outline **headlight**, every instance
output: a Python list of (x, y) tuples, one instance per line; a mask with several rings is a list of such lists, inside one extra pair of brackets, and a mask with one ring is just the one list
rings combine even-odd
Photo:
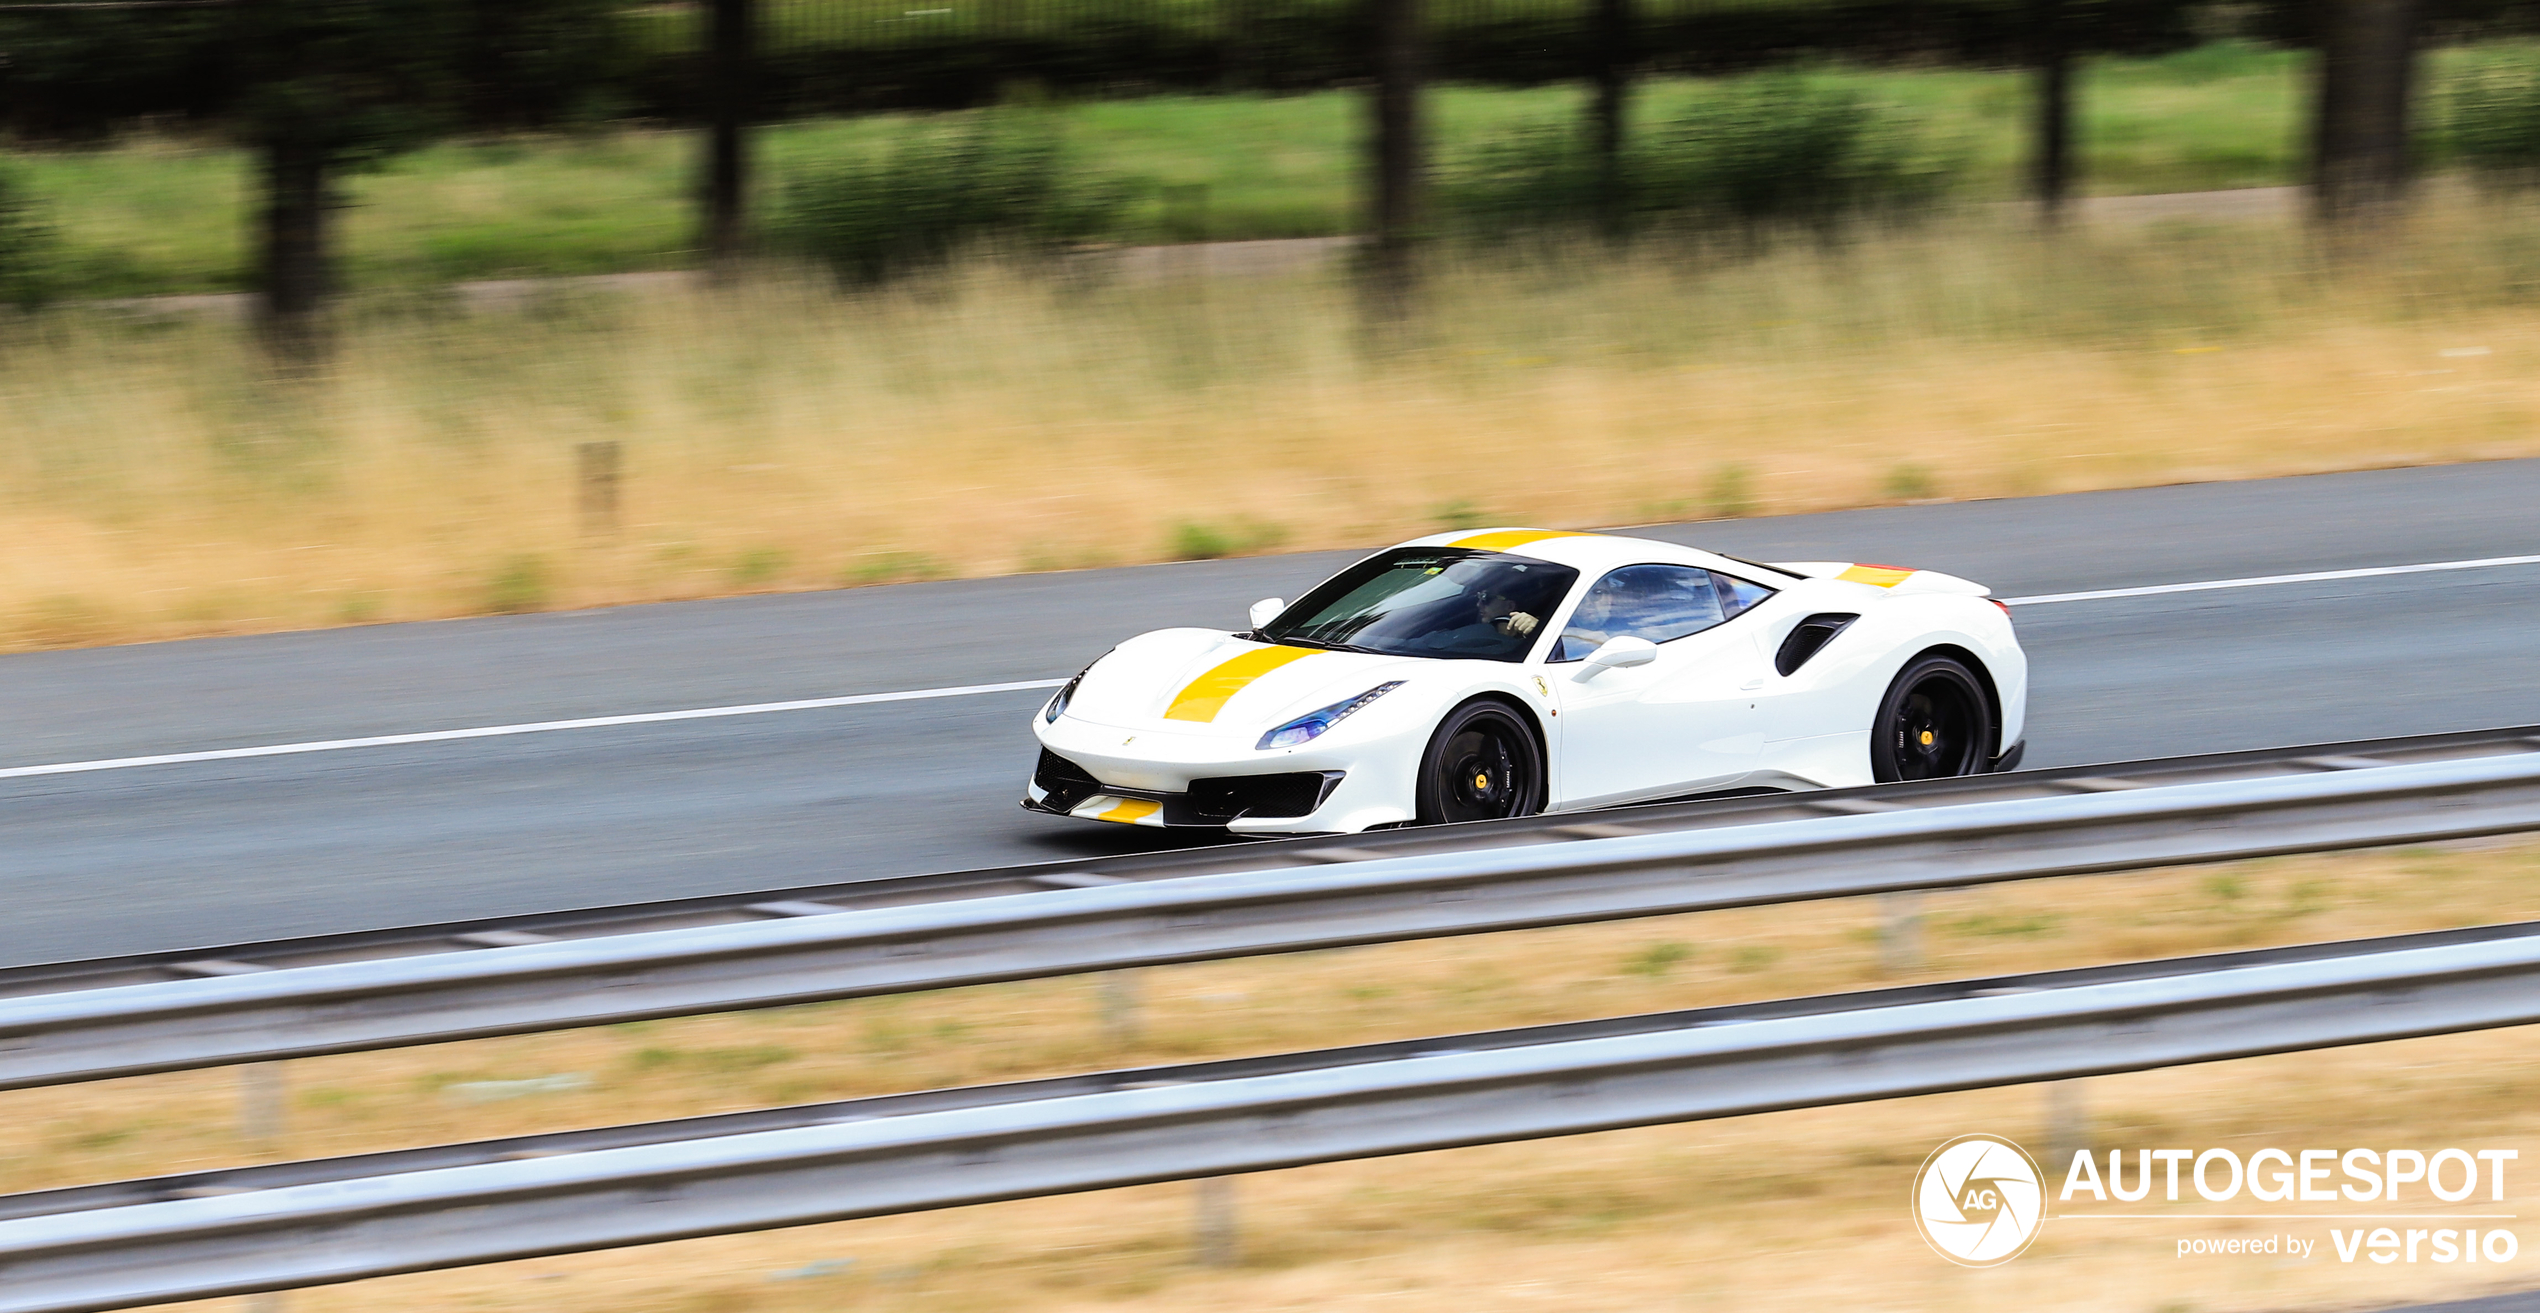
[(1052, 699), (1043, 712), (1044, 723), (1055, 723), (1063, 714), (1082, 681), (1094, 665), (1118, 650), (1115, 646), (1096, 658), (1067, 682)]
[(1402, 685), (1404, 681), (1391, 681), (1375, 687), (1353, 698), (1327, 706), (1290, 721), (1267, 732), (1257, 744), (1255, 749), (1264, 750), (1292, 747), (1311, 741), (1354, 712)]
[(1067, 682), (1050, 701), (1043, 714), (1044, 723), (1053, 723), (1060, 718), (1085, 675), (1090, 669), (1090, 664), (1085, 671), (1081, 671)]

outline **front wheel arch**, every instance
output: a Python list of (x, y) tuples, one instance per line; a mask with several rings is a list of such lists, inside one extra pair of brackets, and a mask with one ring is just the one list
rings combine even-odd
[(1434, 814), (1427, 775), (1444, 729), (1471, 710), (1485, 705), (1506, 715), (1531, 741), (1534, 767), (1538, 777), (1533, 809), (1519, 814), (1540, 814), (1549, 809), (1552, 795), (1551, 782), (1552, 767), (1550, 742), (1542, 722), (1531, 709), (1517, 699), (1494, 691), (1470, 696), (1442, 713), (1422, 745), (1412, 771), (1412, 809), (1415, 819), (1406, 823), (1420, 825), (1447, 822)]

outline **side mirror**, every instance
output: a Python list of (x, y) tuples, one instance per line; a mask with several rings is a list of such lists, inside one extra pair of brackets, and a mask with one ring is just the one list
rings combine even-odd
[(1251, 628), (1258, 630), (1275, 620), (1286, 608), (1286, 604), (1281, 598), (1267, 598), (1252, 604), (1249, 613)]
[(1586, 665), (1592, 668), (1615, 668), (1634, 667), (1647, 664), (1655, 660), (1658, 654), (1656, 646), (1647, 640), (1634, 636), (1624, 635), (1609, 639), (1586, 658)]

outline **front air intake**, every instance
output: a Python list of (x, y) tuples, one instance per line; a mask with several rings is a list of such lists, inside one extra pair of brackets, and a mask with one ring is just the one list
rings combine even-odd
[(1344, 775), (1340, 770), (1193, 779), (1186, 800), (1190, 821), (1203, 824), (1225, 824), (1237, 819), (1292, 819), (1307, 816), (1321, 806)]
[(1103, 785), (1081, 766), (1044, 748), (1036, 765), (1033, 782), (1044, 791), (1043, 805), (1055, 811), (1070, 811), (1103, 789)]

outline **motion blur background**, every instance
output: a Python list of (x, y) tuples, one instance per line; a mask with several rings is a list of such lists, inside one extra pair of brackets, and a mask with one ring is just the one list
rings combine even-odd
[[(942, 7), (821, 0), (629, 5), (610, 0), (121, 0), (0, 7), (0, 287), (18, 309), (0, 324), (0, 526), (19, 549), (0, 565), (0, 646), (35, 647), (1351, 545), (1481, 521), (1643, 522), (2529, 453), (2521, 311), (2540, 284), (2524, 189), (2540, 158), (2540, 6), (2500, 2), (2215, 4), (2156, 0), (1010, 0)], [(2389, 381), (2440, 367), (2476, 385), (2440, 392)]]
[[(1369, 546), (1449, 527), (1668, 523), (1911, 504), (1890, 518), (1702, 532), (1757, 553), (1823, 537), (1976, 553), (1989, 583), (2040, 592), (2531, 552), (2520, 471), (1986, 509), (1922, 504), (2540, 455), (2540, 2), (2349, 0), (68, 0), (0, 6), (0, 652)], [(2266, 861), (1933, 896), (1919, 964), (1883, 960), (1879, 911), (1860, 900), (1151, 971), (1135, 1028), (1086, 980), (1051, 981), (294, 1062), (287, 1082), (221, 1070), (7, 1095), (0, 1189), (794, 1102), (2532, 916), (2540, 847), (2510, 842)], [(1931, 1144), (1971, 1128), (2046, 1138), (2039, 1092), (2017, 1088), (1303, 1169), (1244, 1181), (1240, 1244), (1199, 1259), (1187, 1186), (1143, 1188), (387, 1280), (291, 1297), (295, 1309), (743, 1310), (1316, 1307), (1739, 1308), (2392, 1306), (2530, 1280), (2505, 1272), (2220, 1268), (2146, 1280), (2168, 1232), (2063, 1238), (1995, 1274), (1947, 1268), (1913, 1238), (1903, 1182)], [(1065, 851), (1015, 818), (1031, 692), (772, 728), (538, 747), (13, 781), (1, 842), (20, 958), (116, 952), (758, 886), (945, 867)], [(929, 585), (817, 611), (681, 610), (564, 640), (527, 618), (360, 648), (349, 634), (155, 652), (10, 655), (13, 764), (1059, 675), (1160, 612), (1230, 626), (1280, 565), (1231, 560), (1206, 574)], [(2020, 622), (2041, 662), (2038, 764), (2527, 721), (2526, 588), (2491, 573)], [(2539, 1126), (2525, 1034), (2501, 1032), (2093, 1080), (2095, 1144), (2508, 1144)]]

